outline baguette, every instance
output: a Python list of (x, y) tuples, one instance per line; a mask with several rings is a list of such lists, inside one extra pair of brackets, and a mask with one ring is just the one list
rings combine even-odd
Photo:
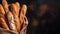
[(20, 14), (20, 18), (21, 26), (24, 20), (25, 14), (26, 16), (27, 6), (24, 4), (22, 7)]
[(18, 14), (17, 6), (14, 4), (11, 5), (11, 10), (13, 14), (14, 18), (14, 21), (18, 32), (20, 32), (20, 23), (19, 19)]

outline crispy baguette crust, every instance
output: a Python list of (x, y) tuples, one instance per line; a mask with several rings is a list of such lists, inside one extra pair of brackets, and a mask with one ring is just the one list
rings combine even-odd
[(4, 28), (8, 30), (9, 30), (8, 24), (7, 26), (5, 19), (4, 21), (4, 18), (0, 17), (0, 23), (2, 26)]
[(18, 11), (17, 8), (16, 4), (12, 4), (11, 6), (11, 10), (13, 14), (14, 18), (14, 20), (18, 33), (20, 30), (21, 25), (20, 27), (20, 21), (18, 15), (19, 11), (18, 13), (19, 9)]
[(0, 3), (0, 13), (3, 15), (5, 15), (5, 12), (2, 5)]
[(20, 6), (21, 5), (17, 2), (15, 3), (17, 10), (16, 8), (17, 14), (19, 17)]
[(4, 9), (6, 13), (9, 11), (9, 7), (7, 1), (6, 0), (2, 0), (2, 4)]
[(20, 14), (20, 20), (21, 24), (22, 24), (24, 20), (24, 16), (26, 15), (27, 7), (24, 3), (24, 5), (22, 7)]

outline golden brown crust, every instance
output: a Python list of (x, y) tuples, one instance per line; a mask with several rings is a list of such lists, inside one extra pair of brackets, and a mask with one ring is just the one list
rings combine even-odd
[(6, 18), (5, 17), (5, 12), (1, 4), (0, 5), (0, 17)]
[(20, 30), (20, 26), (21, 28), (19, 18), (18, 16), (18, 13), (17, 6), (14, 4), (11, 5), (11, 10), (13, 14), (14, 18), (14, 20), (18, 33)]
[(24, 5), (22, 7), (20, 14), (20, 18), (21, 24), (22, 24), (24, 20), (24, 16), (26, 15), (27, 7), (24, 3)]
[(17, 12), (17, 8), (15, 4), (11, 4), (11, 11), (14, 15), (18, 15)]
[(6, 0), (2, 0), (2, 4), (6, 13), (9, 11), (8, 4)]
[(2, 5), (0, 3), (0, 14), (5, 15), (5, 12)]
[(0, 23), (4, 29), (10, 30), (9, 29), (8, 25), (7, 25), (5, 20), (3, 19), (5, 18), (0, 17)]
[(15, 4), (17, 9), (16, 10), (19, 17), (20, 6), (20, 5), (17, 1)]

